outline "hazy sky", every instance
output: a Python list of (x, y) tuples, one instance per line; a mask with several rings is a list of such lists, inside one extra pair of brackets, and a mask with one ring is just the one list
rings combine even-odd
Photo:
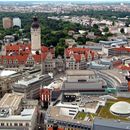
[(113, 2), (124, 2), (122, 1), (130, 2), (130, 0), (0, 0), (1, 1), (82, 1), (95, 2), (108, 2), (112, 1)]
[(41, 2), (48, 1), (60, 1), (58, 2), (65, 1), (80, 1), (92, 3), (95, 2), (93, 3), (97, 3), (106, 2), (104, 3), (108, 2), (110, 3), (110, 2), (114, 3), (119, 2), (121, 3), (122, 2), (126, 3), (124, 2), (129, 2), (130, 4), (130, 0), (0, 0), (1, 1), (7, 2), (10, 1), (15, 1), (19, 2), (26, 1), (40, 1), (38, 2), (43, 1)]

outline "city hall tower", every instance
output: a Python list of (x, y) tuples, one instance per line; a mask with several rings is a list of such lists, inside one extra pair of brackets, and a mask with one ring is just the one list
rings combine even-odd
[(32, 52), (41, 51), (41, 30), (39, 22), (37, 17), (35, 16), (34, 15), (33, 20), (31, 27), (31, 48)]

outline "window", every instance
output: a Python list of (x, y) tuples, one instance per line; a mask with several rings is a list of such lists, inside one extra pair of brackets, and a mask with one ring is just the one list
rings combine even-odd
[(0, 99), (2, 96), (2, 92), (0, 92)]
[(16, 123), (14, 123), (14, 126), (18, 126), (18, 124)]
[(4, 123), (1, 123), (1, 126), (4, 126)]
[(4, 62), (5, 65), (7, 62), (7, 60), (5, 58), (3, 62)]
[(69, 115), (76, 115), (73, 113), (69, 113)]
[(14, 63), (17, 64), (18, 62), (17, 58), (16, 60), (15, 58)]
[(83, 79), (79, 79), (81, 80), (78, 80), (78, 82), (85, 82), (87, 81)]
[(12, 60), (9, 60), (9, 63), (12, 64)]
[(26, 123), (26, 126), (29, 126), (29, 123)]
[(23, 124), (21, 123), (19, 123), (19, 126), (23, 126)]

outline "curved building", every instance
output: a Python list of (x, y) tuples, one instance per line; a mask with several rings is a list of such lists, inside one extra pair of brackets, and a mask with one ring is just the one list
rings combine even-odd
[(114, 114), (121, 116), (129, 116), (130, 114), (130, 104), (128, 102), (120, 101), (114, 104), (110, 107), (110, 111)]

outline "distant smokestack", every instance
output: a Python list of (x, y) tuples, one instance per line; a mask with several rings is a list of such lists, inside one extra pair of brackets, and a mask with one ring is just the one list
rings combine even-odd
[(53, 126), (53, 130), (58, 130), (58, 126), (57, 123), (54, 123)]

